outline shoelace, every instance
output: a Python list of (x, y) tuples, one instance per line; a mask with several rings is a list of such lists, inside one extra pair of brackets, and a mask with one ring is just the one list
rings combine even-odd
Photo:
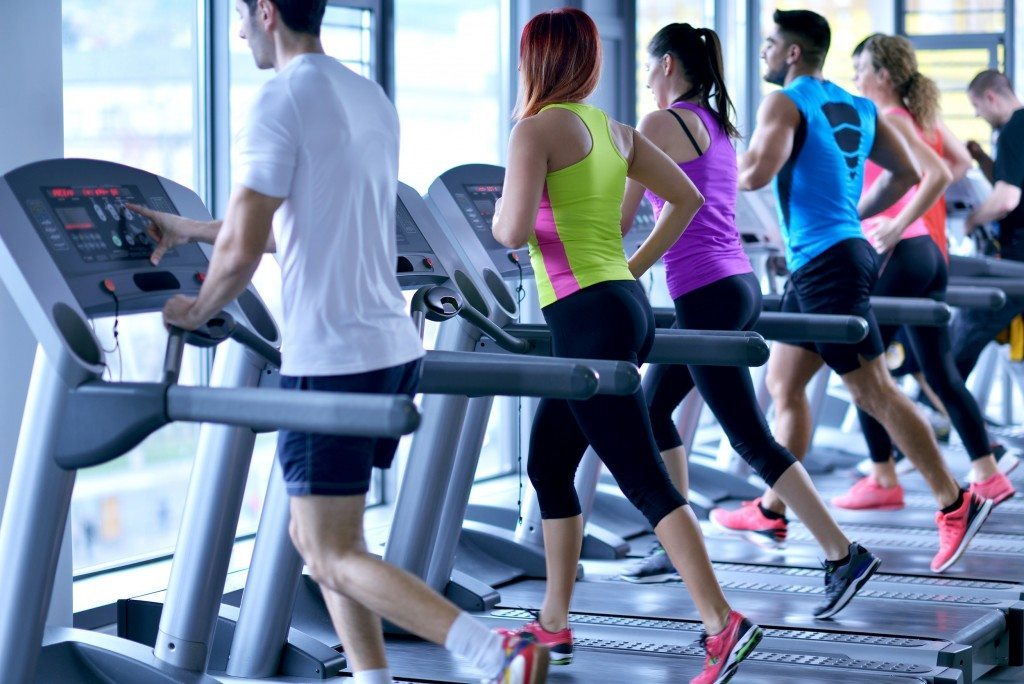
[(940, 539), (940, 547), (955, 542), (958, 535), (958, 531), (948, 520), (948, 516), (939, 512), (936, 516), (936, 521), (938, 526)]

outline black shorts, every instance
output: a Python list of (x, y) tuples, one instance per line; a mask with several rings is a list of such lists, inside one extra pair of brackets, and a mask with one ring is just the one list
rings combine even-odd
[(865, 239), (851, 238), (837, 243), (791, 274), (782, 299), (781, 310), (790, 313), (850, 315), (863, 317), (869, 326), (869, 333), (861, 342), (854, 344), (826, 343), (805, 343), (797, 345), (819, 354), (828, 366), (841, 376), (860, 368), (860, 358), (873, 359), (884, 353), (879, 326), (870, 306), (870, 297), (876, 283), (878, 263), (875, 251)]
[[(302, 433), (283, 430), (278, 435), (278, 455), (289, 495), (333, 495), (337, 496), (362, 495), (368, 492), (373, 467), (390, 468), (398, 445), (398, 439)], [(402, 365), (358, 374), (308, 377), (281, 376), (281, 388), (294, 390), (378, 394), (398, 394), (413, 395), (419, 383), (421, 362), (417, 360)]]

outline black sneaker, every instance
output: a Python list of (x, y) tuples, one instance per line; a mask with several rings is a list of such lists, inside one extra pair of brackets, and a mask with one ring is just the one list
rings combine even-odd
[(843, 609), (876, 571), (882, 561), (855, 541), (849, 546), (849, 559), (839, 566), (828, 561), (824, 562), (825, 574), (825, 588), (826, 602), (816, 608), (814, 614), (816, 619), (827, 619), (832, 617)]
[(620, 575), (621, 579), (635, 583), (657, 583), (675, 581), (680, 579), (678, 574), (664, 550), (660, 550), (645, 558), (628, 571)]

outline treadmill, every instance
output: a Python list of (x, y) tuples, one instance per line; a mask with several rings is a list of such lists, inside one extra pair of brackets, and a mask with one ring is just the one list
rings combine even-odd
[[(766, 627), (786, 628), (785, 636), (769, 631), (765, 650), (840, 653), (853, 660), (860, 653), (857, 641), (866, 634), (888, 638), (896, 649), (890, 662), (921, 662), (930, 667), (951, 665), (949, 657), (936, 654), (949, 647), (961, 654), (956, 661), (968, 682), (994, 666), (1020, 662), (1024, 639), (1020, 623), (1022, 605), (1018, 593), (1006, 592), (980, 608), (974, 598), (950, 600), (943, 591), (936, 591), (932, 579), (894, 578), (883, 584), (876, 578), (867, 587), (881, 586), (871, 598), (858, 599), (832, 622), (816, 622), (808, 618), (821, 590), (821, 571), (779, 568), (763, 563), (735, 563), (719, 568), (725, 588), (735, 605)], [(657, 587), (599, 580), (601, 572), (588, 572), (584, 582), (578, 584), (574, 605), (578, 613), (572, 621), (581, 628), (592, 620), (628, 629), (655, 627), (646, 620), (696, 618), (692, 605), (678, 586)], [(431, 186), (430, 195), (453, 240), (465, 250), (475, 249), (473, 236), (482, 233), (483, 221), (472, 193), (476, 188), (487, 188), (490, 193), (500, 192), (504, 169), (486, 165), (468, 165), (447, 171)], [(542, 591), (541, 582), (529, 580), (499, 586), (500, 606), (510, 610), (539, 607)], [(919, 649), (919, 642), (904, 650), (899, 638), (924, 639), (937, 650)], [(869, 638), (865, 659), (874, 658), (880, 645)], [(498, 612), (495, 617), (506, 619), (528, 619), (521, 613)], [(630, 637), (651, 649), (648, 632)], [(500, 268), (503, 254), (495, 252), (487, 265)], [(606, 577), (620, 573), (622, 564), (614, 565)], [(801, 587), (794, 576), (810, 577)], [(438, 567), (444, 560), (437, 557), (433, 566)]]
[[(127, 452), (155, 430), (172, 421), (203, 422), (204, 436), (218, 430), (243, 435), (285, 427), (326, 433), (397, 437), (415, 430), (420, 416), (408, 397), (313, 393), (302, 395), (268, 387), (188, 387), (177, 384), (185, 342), (206, 346), (228, 342), (216, 365), (223, 372), (231, 359), (245, 365), (247, 355), (276, 355), (277, 330), (261, 301), (250, 287), (224, 312), (193, 333), (170, 331), (162, 378), (155, 382), (102, 381), (107, 359), (90, 326), (94, 318), (159, 311), (170, 295), (198, 293), (208, 264), (206, 252), (194, 243), (177, 247), (155, 268), (148, 260), (154, 245), (146, 233), (146, 221), (123, 206), (132, 202), (202, 220), (210, 218), (199, 198), (180, 185), (146, 172), (107, 162), (61, 159), (28, 164), (4, 175), (0, 184), (0, 276), (40, 344), (0, 532), (0, 669), (6, 682), (215, 682), (200, 670), (182, 667), (175, 656), (191, 650), (189, 642), (173, 639), (153, 649), (111, 635), (46, 624), (77, 469), (103, 464)], [(208, 481), (207, 493), (213, 498), (220, 494), (220, 482)], [(191, 605), (200, 615), (204, 606)]]
[[(676, 621), (665, 634), (667, 641), (658, 636), (647, 642), (649, 653), (638, 653), (634, 628), (611, 624), (579, 627), (581, 651), (577, 665), (555, 676), (575, 681), (600, 681), (642, 668), (648, 679), (658, 682), (677, 681), (682, 674), (699, 670), (703, 655), (693, 643), (697, 636), (694, 622)], [(823, 673), (843, 676), (853, 681), (877, 681), (878, 676), (896, 682), (962, 682), (961, 670), (932, 664), (883, 665), (870, 674), (852, 670), (850, 658), (800, 653), (771, 653), (764, 650), (743, 666), (745, 672), (765, 682), (802, 681), (819, 681)], [(397, 678), (419, 681), (467, 681), (473, 679), (474, 672), (452, 659), (442, 648), (398, 638), (389, 639), (388, 650), (391, 669)], [(434, 491), (426, 478), (440, 470), (435, 461), (419, 460), (413, 455), (405, 481), (419, 483), (418, 488), (403, 490), (387, 554), (397, 548), (415, 560), (416, 537), (408, 541), (401, 537), (402, 522), (424, 517), (407, 491)], [(336, 636), (322, 607), (301, 587), (292, 620), (292, 633), (299, 631), (327, 644), (336, 644)], [(400, 194), (402, 204), (419, 223), (437, 257), (444, 252), (429, 213), (421, 213), (426, 207), (407, 191)], [(477, 613), (483, 618), (509, 626), (517, 624), (520, 618), (515, 614), (485, 611)], [(480, 276), (467, 271), (465, 264), (450, 266), (441, 258), (437, 263), (451, 273), (462, 273), (459, 281), (475, 283)], [(946, 657), (952, 661), (961, 648), (950, 649), (950, 644), (927, 640), (919, 645), (934, 652), (945, 648)], [(462, 589), (454, 582), (447, 585), (449, 597), (458, 600)], [(263, 655), (273, 661), (280, 655), (280, 649), (269, 648)], [(414, 443), (414, 455), (426, 432), (425, 424)], [(877, 647), (892, 640), (880, 638), (869, 641)], [(426, 528), (441, 526), (435, 517), (427, 521)], [(269, 676), (274, 673), (252, 671), (245, 676)], [(424, 405), (425, 420), (436, 413)], [(799, 632), (802, 639), (813, 638), (810, 632)], [(239, 656), (237, 639), (231, 661)], [(264, 625), (270, 612), (254, 623)], [(411, 469), (414, 463), (420, 463), (418, 472)]]
[[(194, 524), (184, 526), (177, 546), (186, 562), (173, 564), (169, 591), (118, 601), (118, 635), (160, 649), (163, 643), (172, 642), (181, 668), (247, 677), (288, 676), (321, 678), (340, 674), (346, 665), (331, 639), (318, 640), (302, 629), (305, 620), (330, 625), (316, 584), (301, 577), (302, 563), (288, 535), (289, 503), (276, 462), (271, 477), (245, 589), (221, 597), (253, 444), (252, 434), (219, 439), (200, 439), (200, 454), (185, 511)], [(421, 392), (460, 395), (450, 399), (458, 403), (488, 393), (514, 393), (585, 400), (598, 392), (631, 392), (639, 385), (639, 374), (630, 364), (602, 361), (581, 363), (574, 360), (470, 354), (429, 350), (422, 364)], [(420, 287), (413, 299), (413, 319), (422, 326), (424, 317), (439, 321), (462, 315), (466, 326), (494, 326), (481, 313), (464, 304), (457, 292), (442, 286), (462, 276), (445, 268), (446, 260), (425, 242), (409, 212), (421, 210), (407, 199), (421, 200), (408, 186), (401, 186), (397, 206), (398, 275), (405, 288)], [(458, 422), (448, 422), (442, 430), (431, 429), (445, 449), (452, 450), (460, 432)], [(248, 368), (258, 378), (275, 373), (280, 360), (266, 355)], [(214, 373), (219, 382), (247, 382), (253, 377)], [(203, 484), (216, 483), (219, 496), (208, 496)], [(291, 620), (294, 604), (297, 617)]]

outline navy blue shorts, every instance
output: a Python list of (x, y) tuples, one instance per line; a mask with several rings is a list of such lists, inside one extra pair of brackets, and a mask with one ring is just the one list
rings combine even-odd
[[(332, 495), (336, 496), (363, 495), (368, 492), (373, 467), (390, 468), (398, 445), (398, 439), (315, 434), (281, 430), (278, 437), (278, 455), (289, 495)], [(415, 393), (420, 377), (421, 360), (417, 360), (402, 365), (358, 374), (308, 377), (280, 376), (281, 388), (295, 390), (377, 394), (403, 394), (411, 396)]]
[(880, 356), (884, 352), (879, 326), (870, 305), (870, 298), (878, 278), (878, 264), (876, 252), (865, 239), (851, 238), (837, 243), (792, 273), (782, 299), (781, 311), (791, 313), (850, 315), (863, 317), (869, 326), (868, 335), (861, 342), (854, 344), (828, 343), (802, 343), (797, 345), (819, 354), (828, 366), (841, 376), (860, 368), (860, 357), (870, 360)]

